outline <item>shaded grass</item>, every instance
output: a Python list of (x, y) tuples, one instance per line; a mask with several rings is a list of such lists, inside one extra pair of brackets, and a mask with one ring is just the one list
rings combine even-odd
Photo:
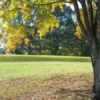
[(49, 78), (37, 78), (31, 77), (33, 78), (28, 77), (24, 78), (20, 78), (5, 80), (0, 81), (0, 100), (92, 100), (89, 98), (93, 97), (93, 95), (91, 91), (93, 77), (92, 74), (83, 74), (77, 75), (67, 74), (65, 75), (56, 75)]
[(57, 61), (53, 62), (47, 61), (45, 62), (5, 62), (0, 62), (0, 100), (42, 100), (90, 100), (90, 97), (93, 97), (93, 93), (92, 95), (91, 90), (93, 80), (91, 63), (89, 62), (62, 62)]
[(90, 73), (92, 72), (92, 70), (91, 63), (89, 62), (76, 62), (78, 63), (74, 62), (8, 62), (4, 63), (0, 63), (0, 79), (8, 78), (12, 77), (13, 78), (24, 77), (28, 76), (43, 77), (47, 77), (57, 74), (64, 74), (68, 73), (75, 74)]

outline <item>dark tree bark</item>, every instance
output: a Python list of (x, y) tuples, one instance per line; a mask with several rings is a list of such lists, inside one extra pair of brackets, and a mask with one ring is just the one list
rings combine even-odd
[[(95, 58), (94, 67), (94, 76), (95, 82), (94, 82), (96, 93), (96, 97), (95, 95), (94, 100), (100, 100), (100, 44), (98, 44), (98, 56), (99, 57)], [(98, 23), (97, 28), (97, 34), (96, 32), (97, 36), (100, 34), (100, 0), (98, 0), (97, 4), (96, 2), (97, 8), (97, 25)], [(100, 39), (100, 38), (99, 37), (99, 39)]]
[[(77, 17), (78, 22), (82, 32), (84, 36), (87, 41), (91, 51), (91, 58), (93, 67), (94, 79), (94, 87), (93, 91), (94, 90), (96, 94), (93, 100), (100, 100), (100, 41), (99, 43), (100, 39), (99, 35), (100, 33), (100, 0), (97, 1), (96, 3), (96, 7), (97, 7), (96, 11), (93, 11), (93, 5), (92, 0), (73, 0), (73, 3)], [(80, 14), (80, 10), (79, 8), (78, 1), (79, 1), (82, 7), (83, 15)], [(81, 15), (84, 19), (85, 26), (83, 23), (81, 19)], [(97, 16), (94, 16), (94, 12), (95, 14)]]

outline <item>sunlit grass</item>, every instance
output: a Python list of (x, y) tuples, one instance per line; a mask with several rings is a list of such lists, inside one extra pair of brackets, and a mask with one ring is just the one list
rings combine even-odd
[(89, 62), (59, 62), (55, 61), (57, 62), (10, 62), (0, 63), (0, 79), (7, 78), (11, 78), (11, 77), (15, 78), (16, 76), (16, 78), (29, 76), (42, 77), (47, 77), (57, 74), (64, 74), (68, 73), (75, 74), (87, 73), (91, 73), (92, 71), (91, 63)]
[(59, 61), (70, 62), (68, 61), (73, 62), (90, 62), (91, 61), (90, 57), (86, 57), (72, 56), (60, 56), (46, 55), (0, 55), (0, 62), (31, 62), (35, 61), (33, 62), (38, 61)]

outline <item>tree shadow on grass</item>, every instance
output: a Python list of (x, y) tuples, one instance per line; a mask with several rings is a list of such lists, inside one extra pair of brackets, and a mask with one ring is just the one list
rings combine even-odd
[[(70, 100), (91, 100), (94, 97), (94, 94), (93, 94), (91, 89), (87, 89), (87, 90), (78, 90), (78, 89), (73, 89), (72, 91), (71, 89), (64, 89), (64, 88), (60, 89), (60, 90), (56, 91), (56, 94), (58, 94), (59, 95), (60, 94), (60, 95), (64, 95), (63, 98), (67, 99), (68, 97), (70, 97)], [(65, 95), (64, 95), (65, 94)]]

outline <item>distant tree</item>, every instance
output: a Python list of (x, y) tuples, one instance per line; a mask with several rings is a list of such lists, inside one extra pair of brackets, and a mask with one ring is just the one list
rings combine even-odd
[(69, 7), (65, 5), (64, 4), (63, 9), (62, 11), (59, 6), (57, 7), (56, 8), (53, 14), (57, 17), (56, 18), (60, 21), (59, 27), (57, 28), (55, 27), (54, 29), (44, 36), (42, 41), (44, 41), (43, 43), (45, 44), (44, 47), (45, 50), (49, 51), (50, 54), (57, 55), (76, 55), (89, 56), (90, 52), (89, 54), (89, 49), (86, 43), (85, 42), (84, 38), (81, 35), (81, 39), (75, 36), (75, 34), (74, 34), (76, 30), (76, 25), (74, 21), (75, 16), (75, 12)]
[[(74, 35), (76, 26), (73, 18), (75, 17), (75, 12), (69, 7), (65, 5), (64, 6), (62, 11), (59, 6), (57, 7), (56, 8), (53, 14), (55, 15), (60, 22), (59, 26), (57, 29), (56, 27), (51, 31), (47, 34), (45, 35), (40, 39), (39, 33), (38, 33), (36, 28), (34, 27), (33, 26), (34, 22), (33, 19), (31, 19), (24, 24), (28, 25), (26, 26), (29, 27), (34, 30), (34, 35), (27, 33), (26, 36), (30, 41), (29, 40), (28, 45), (25, 45), (23, 40), (22, 44), (18, 45), (16, 45), (16, 48), (15, 53), (22, 54), (26, 53), (29, 54), (44, 54), (61, 55), (76, 55), (89, 56), (89, 51), (88, 47), (85, 42), (83, 38), (84, 37), (80, 37), (83, 39), (80, 39), (78, 38)], [(20, 13), (18, 13), (18, 16), (12, 20), (13, 25), (15, 23), (23, 23), (22, 14)], [(75, 41), (77, 42), (74, 42)]]

